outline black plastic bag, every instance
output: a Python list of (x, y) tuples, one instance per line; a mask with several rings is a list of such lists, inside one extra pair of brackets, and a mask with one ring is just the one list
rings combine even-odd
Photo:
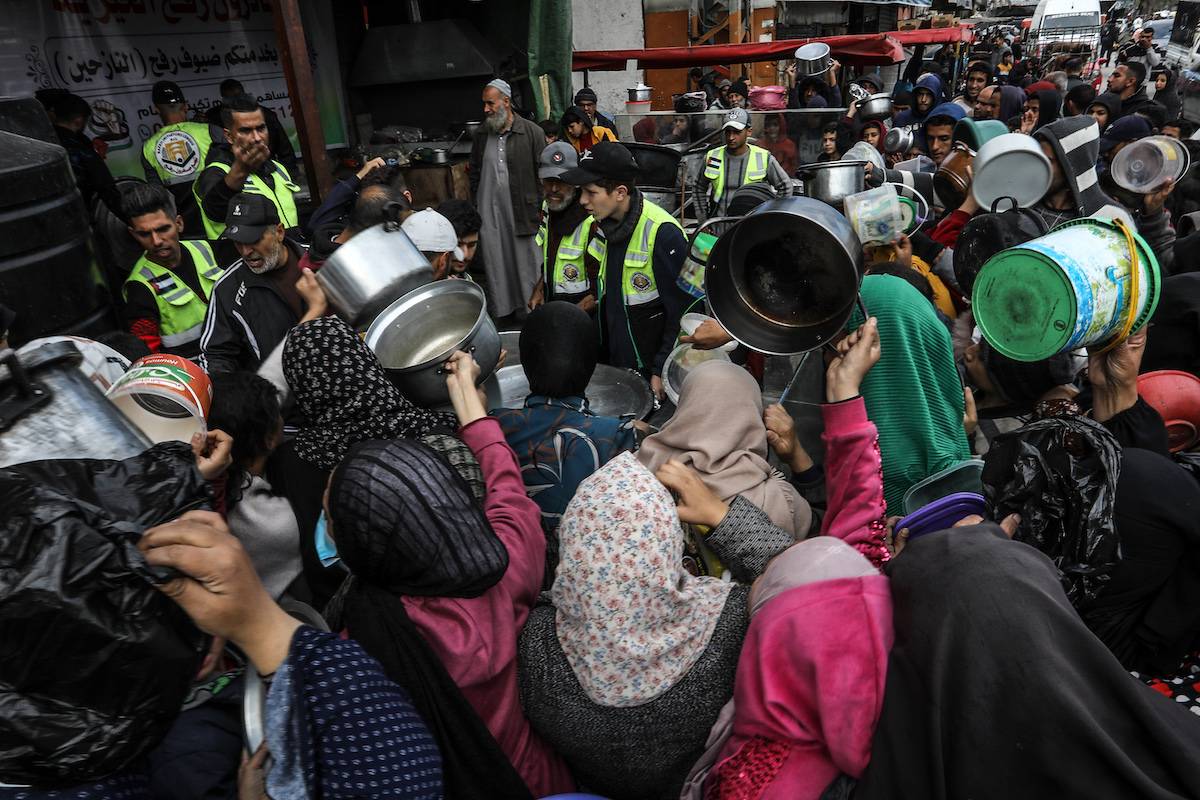
[(1085, 417), (1071, 416), (1038, 420), (1012, 432), (999, 435), (991, 443), (982, 474), (984, 494), (993, 519), (1000, 520), (1015, 512), (1022, 516), (1015, 538), (1040, 550), (1055, 563), (1069, 599), (1076, 605), (1096, 597), (1121, 555), (1114, 511), (1116, 488), (1120, 470), (1121, 448), (1111, 433), (1101, 425)]
[(167, 442), (125, 461), (65, 460), (34, 462), (0, 470), (0, 781), (51, 788), (81, 783), (121, 770), (158, 743), (176, 717), (202, 658), (206, 639), (179, 606), (154, 587), (171, 572), (148, 566), (135, 545), (144, 530), (189, 510), (209, 506), (211, 496), (187, 444)]

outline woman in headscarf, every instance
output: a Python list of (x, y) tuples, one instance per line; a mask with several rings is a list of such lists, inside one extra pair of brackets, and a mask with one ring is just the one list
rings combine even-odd
[[(685, 776), (705, 747), (706, 736), (732, 692), (736, 667), (747, 624), (749, 586), (772, 558), (794, 541), (741, 495), (726, 506), (693, 470), (671, 460), (654, 476), (629, 453), (611, 461), (582, 485), (559, 528), (563, 556), (552, 592), (553, 607), (535, 608), (521, 640), (522, 699), (534, 725), (563, 754), (584, 787), (614, 800), (677, 797)], [(859, 333), (846, 338), (827, 375), (826, 433), (830, 507), (837, 510), (824, 521), (823, 535), (842, 540), (871, 560), (858, 559), (868, 568), (886, 560), (878, 448), (858, 394), (858, 382), (880, 352), (874, 319)], [(682, 554), (679, 521), (711, 526), (706, 542), (730, 569), (736, 583), (689, 575), (679, 567)], [(677, 510), (663, 484), (679, 496)]]
[(1103, 92), (1097, 96), (1088, 108), (1088, 113), (1097, 121), (1101, 134), (1119, 116), (1122, 102), (1119, 94), (1112, 92)]
[(1015, 118), (1019, 120), (1023, 112), (1026, 96), (1022, 89), (1014, 85), (1004, 85), (999, 88), (1001, 94), (998, 120), (1009, 123)]
[(602, 141), (616, 141), (615, 135), (606, 127), (592, 123), (588, 115), (579, 106), (573, 106), (563, 113), (561, 120), (561, 128), (568, 141), (580, 154)]
[(1027, 96), (1024, 104), (1021, 131), (1025, 133), (1032, 133), (1036, 130), (1056, 120), (1061, 116), (1062, 96), (1056, 89), (1040, 89)]
[(1054, 564), (1031, 547), (1012, 541), (997, 526), (988, 524), (932, 533), (910, 542), (888, 568), (894, 611), (895, 642), (890, 655), (883, 708), (871, 749), (870, 763), (854, 790), (854, 800), (987, 797), (1173, 798), (1200, 796), (1200, 726), (1189, 712), (1134, 680), (1085, 625), (1063, 593)]
[(743, 368), (724, 360), (713, 360), (702, 363), (690, 371), (683, 383), (675, 413), (659, 432), (645, 438), (637, 454), (638, 459), (651, 473), (656, 472), (670, 459), (675, 459), (699, 472), (708, 487), (726, 503), (740, 495), (765, 512), (773, 524), (791, 533), (797, 541), (807, 535), (812, 516), (810, 507), (783, 475), (768, 464), (767, 430), (764, 423), (761, 391), (753, 377)]
[(860, 777), (869, 759), (871, 740), (882, 704), (888, 652), (892, 642), (891, 601), (886, 578), (876, 569), (883, 561), (865, 559), (861, 545), (873, 541), (882, 555), (883, 502), (875, 428), (869, 421), (857, 386), (880, 355), (875, 321), (838, 343), (840, 357), (829, 369), (823, 413), (829, 472), (830, 510), (823, 535), (798, 543), (774, 559), (751, 589), (749, 601), (751, 621), (739, 661), (734, 697), (712, 730), (705, 754), (692, 770), (683, 798), (740, 796), (816, 800), (851, 778)]
[(1182, 117), (1182, 102), (1176, 80), (1175, 72), (1168, 68), (1161, 68), (1154, 71), (1155, 91), (1152, 99), (1166, 108), (1165, 120), (1172, 122)]
[(487, 416), (475, 387), (478, 366), (469, 355), (457, 352), (449, 364), (451, 399), (462, 426), (459, 433), (482, 467), (487, 492), (482, 504), (448, 461), (425, 444), (406, 440), (364, 442), (353, 449), (332, 475), (328, 492), (328, 533), (354, 578), (341, 599), (341, 624), (383, 667), (387, 676), (407, 690), (438, 743), (445, 767), (447, 798), (529, 798), (570, 791), (574, 782), (562, 761), (532, 730), (519, 705), (517, 681), (517, 638), (542, 584), (546, 543), (537, 506), (527, 497), (515, 455), (506, 443), (498, 423)]
[(912, 286), (901, 279), (886, 275), (866, 275), (859, 292), (869, 313), (878, 319), (882, 358), (866, 377), (862, 386), (868, 414), (878, 429), (883, 462), (884, 491), (889, 514), (904, 514), (903, 495), (914, 484), (939, 471), (971, 457), (963, 425), (965, 405), (963, 389), (954, 360), (950, 334), (928, 301)]
[(417, 408), (388, 380), (377, 358), (345, 322), (329, 315), (300, 325), (292, 330), (285, 341), (282, 355), (284, 376), (306, 422), (294, 438), (275, 450), (269, 470), (274, 488), (288, 498), (295, 512), (305, 575), (312, 591), (315, 608), (322, 609), (340, 584), (345, 574), (341, 567), (324, 568), (317, 554), (314, 536), (321, 511), (321, 498), (330, 474), (351, 446), (364, 440), (419, 436), (437, 430), (452, 431), (454, 417)]

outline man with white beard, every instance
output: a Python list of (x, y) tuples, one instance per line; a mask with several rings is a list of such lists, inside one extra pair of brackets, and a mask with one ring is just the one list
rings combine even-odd
[(213, 287), (201, 338), (200, 366), (211, 374), (244, 370), (255, 371), (296, 325), (323, 316), (327, 310), (327, 300), (312, 271), (299, 265), (304, 253), (304, 247), (287, 238), (276, 207), (269, 199), (259, 194), (240, 193), (231, 199), (222, 238), (230, 240), (241, 257), (231, 265)]
[(482, 218), (479, 247), (487, 279), (490, 312), (494, 318), (518, 317), (525, 310), (542, 270), (542, 252), (535, 238), (539, 227), (541, 193), (537, 173), (538, 159), (545, 146), (545, 135), (539, 126), (515, 114), (512, 109), (512, 90), (505, 81), (496, 78), (486, 86), (482, 94), (485, 123), (475, 135), (469, 165), (469, 178), (476, 205)]
[(565, 142), (555, 142), (545, 147), (540, 158), (538, 175), (541, 181), (544, 198), (542, 224), (538, 232), (537, 239), (542, 249), (544, 269), (529, 301), (530, 311), (548, 302), (559, 300), (574, 303), (590, 314), (596, 306), (595, 281), (599, 271), (599, 262), (587, 251), (593, 235), (593, 217), (579, 203), (579, 188), (560, 180), (563, 173), (578, 166), (578, 157), (573, 147)]

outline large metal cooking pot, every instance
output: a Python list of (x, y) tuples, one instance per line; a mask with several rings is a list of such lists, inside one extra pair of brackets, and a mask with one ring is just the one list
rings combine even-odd
[(914, 135), (912, 130), (908, 127), (890, 129), (885, 137), (885, 151), (890, 154), (907, 154), (912, 148), (914, 141)]
[(679, 166), (683, 155), (679, 150), (667, 146), (644, 143), (629, 142), (623, 144), (630, 152), (638, 166), (638, 174), (635, 182), (638, 187), (650, 186), (657, 187), (674, 187), (678, 185)]
[(478, 383), (486, 380), (496, 368), (501, 348), (499, 333), (488, 314), (483, 290), (476, 283), (460, 280), (443, 280), (420, 287), (396, 301), (378, 316), (367, 331), (366, 344), (378, 357), (390, 380), (413, 402), (426, 407), (442, 406), (449, 402), (443, 364), (457, 349), (472, 353), (481, 370)]
[(647, 86), (639, 80), (638, 85), (627, 90), (628, 94), (628, 102), (643, 102), (651, 100), (653, 87)]
[(858, 108), (858, 114), (861, 120), (870, 120), (885, 119), (891, 117), (893, 113), (893, 102), (891, 96), (885, 92), (870, 95), (860, 102)]
[(757, 207), (718, 239), (709, 256), (705, 274), (708, 304), (713, 316), (739, 342), (757, 351), (774, 355), (789, 355), (810, 351), (830, 341), (848, 320), (856, 304), (861, 277), (862, 247), (848, 220), (823, 202), (805, 197), (790, 197), (769, 201)]
[(366, 330), (380, 312), (398, 298), (433, 280), (432, 268), (428, 261), (395, 222), (387, 222), (358, 233), (336, 250), (315, 274), (333, 308), (357, 330)]
[(798, 77), (812, 77), (824, 75), (828, 72), (831, 64), (831, 50), (828, 44), (821, 42), (813, 42), (802, 46), (795, 51), (796, 64)]
[(0, 366), (6, 368), (0, 379), (0, 467), (47, 459), (67, 458), (124, 459), (139, 455), (152, 444), (104, 395), (78, 367), (83, 357), (73, 343), (52, 341), (19, 358), (13, 350), (0, 351)]
[(944, 204), (946, 208), (956, 208), (962, 204), (970, 190), (972, 167), (976, 153), (962, 142), (956, 142), (951, 151), (943, 160), (933, 178), (933, 183), (936, 195)]
[(805, 183), (805, 196), (840, 208), (845, 197), (865, 190), (865, 160), (844, 160), (830, 162), (805, 164), (800, 166), (796, 174)]
[[(654, 397), (646, 381), (637, 372), (598, 363), (585, 391), (590, 411), (598, 416), (617, 417), (629, 415), (636, 419), (644, 419), (654, 411)], [(524, 407), (524, 402), (530, 391), (527, 377), (520, 365), (507, 364), (496, 372), (500, 391), (499, 403), (501, 407), (518, 409)]]

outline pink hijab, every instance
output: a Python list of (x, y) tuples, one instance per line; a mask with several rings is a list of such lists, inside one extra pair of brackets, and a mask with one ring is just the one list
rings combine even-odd
[(703, 362), (689, 373), (682, 386), (676, 412), (658, 433), (646, 438), (637, 454), (638, 460), (654, 473), (672, 457), (697, 470), (709, 488), (727, 502), (739, 494), (765, 512), (775, 525), (790, 533), (798, 540), (806, 536), (811, 525), (811, 508), (791, 484), (769, 464), (761, 392), (754, 378), (743, 368), (724, 360)]
[[(882, 707), (888, 658), (893, 641), (891, 594), (887, 582), (855, 548), (831, 537), (818, 537), (793, 546), (773, 560), (750, 593), (752, 619), (739, 659), (733, 702), (724, 709), (709, 739), (710, 751), (716, 751), (714, 768), (704, 777), (704, 757), (693, 771), (683, 797), (698, 797), (701, 783), (704, 797), (742, 797), (769, 800), (817, 800), (839, 774), (860, 777), (868, 764), (872, 738)], [(727, 732), (718, 730), (725, 721)]]

